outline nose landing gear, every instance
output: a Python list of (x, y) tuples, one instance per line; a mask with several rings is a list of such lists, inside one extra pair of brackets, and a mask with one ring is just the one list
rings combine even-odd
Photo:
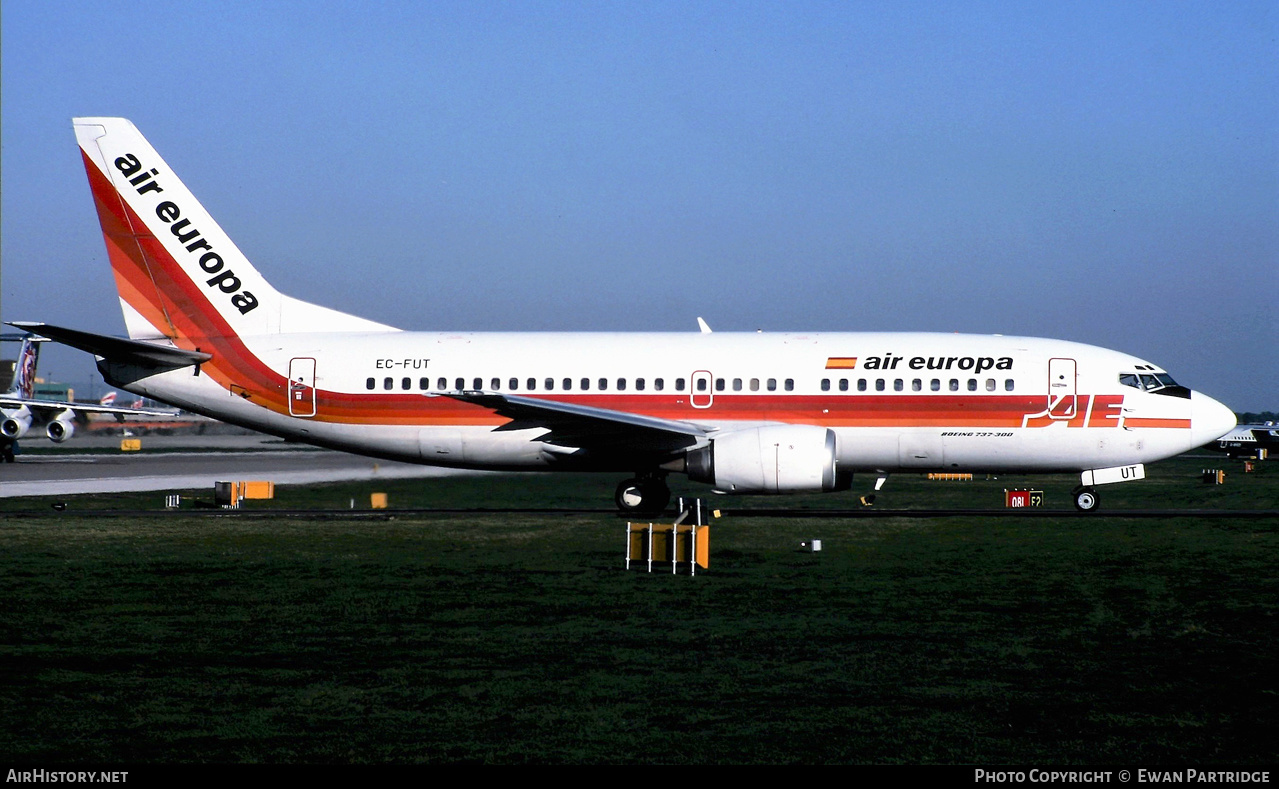
[(1080, 487), (1075, 489), (1072, 493), (1074, 504), (1077, 510), (1081, 512), (1093, 512), (1099, 507), (1099, 498), (1095, 489), (1091, 487)]

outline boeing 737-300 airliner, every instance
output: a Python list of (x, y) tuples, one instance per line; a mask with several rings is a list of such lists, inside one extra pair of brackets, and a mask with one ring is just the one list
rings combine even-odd
[(623, 511), (658, 512), (668, 504), (667, 474), (679, 472), (729, 494), (848, 490), (855, 472), (882, 477), (896, 471), (1079, 472), (1074, 505), (1084, 511), (1097, 507), (1097, 485), (1144, 478), (1144, 465), (1214, 441), (1235, 426), (1234, 413), (1210, 397), (1178, 385), (1163, 368), (1128, 354), (1073, 342), (1023, 337), (920, 333), (413, 333), (287, 297), (267, 283), (129, 120), (80, 117), (74, 125), (118, 289), (129, 340), (42, 324), (14, 324), (96, 355), (104, 380), (116, 387), (210, 417), (294, 440), (376, 457), (468, 469), (622, 471), (616, 502)]

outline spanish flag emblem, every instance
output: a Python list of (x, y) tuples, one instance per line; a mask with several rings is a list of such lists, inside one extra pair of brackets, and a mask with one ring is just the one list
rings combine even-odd
[(829, 357), (826, 364), (825, 369), (855, 369), (858, 357)]

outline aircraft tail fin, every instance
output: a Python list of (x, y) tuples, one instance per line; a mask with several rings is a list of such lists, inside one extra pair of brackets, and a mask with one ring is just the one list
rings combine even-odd
[(395, 331), (392, 327), (291, 298), (280, 293), (265, 280), (130, 121), (120, 118), (74, 118), (73, 123), (95, 202), (130, 338), (144, 340), (167, 338), (192, 347), (205, 338), (267, 335), (298, 332)]
[(19, 354), (15, 365), (13, 379), (9, 390), (6, 394), (11, 397), (29, 400), (33, 398), (40, 344), (29, 336), (23, 338)]

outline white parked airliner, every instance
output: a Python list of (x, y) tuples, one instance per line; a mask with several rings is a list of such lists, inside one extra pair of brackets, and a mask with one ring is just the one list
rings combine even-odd
[(896, 471), (1080, 472), (1074, 503), (1083, 511), (1097, 507), (1096, 485), (1144, 478), (1144, 465), (1213, 441), (1235, 426), (1233, 412), (1213, 399), (1178, 385), (1162, 368), (1128, 354), (1072, 342), (1021, 337), (918, 333), (712, 333), (566, 333), (412, 333), (287, 297), (268, 284), (132, 124), (120, 118), (81, 118), (73, 121), (122, 304), (129, 340), (41, 324), (17, 325), (94, 354), (105, 380), (116, 387), (214, 418), (287, 438), (381, 458), (474, 469), (626, 471), (617, 495), (619, 508), (642, 512), (660, 511), (670, 499), (664, 477), (677, 472), (731, 494), (847, 490), (855, 471), (882, 477)]

